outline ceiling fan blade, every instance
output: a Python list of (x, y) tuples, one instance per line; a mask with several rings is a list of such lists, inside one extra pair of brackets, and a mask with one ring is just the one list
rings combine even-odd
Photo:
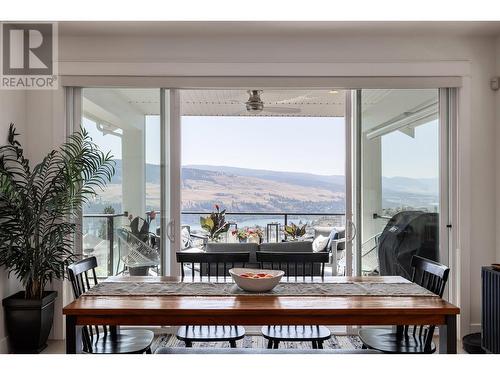
[(226, 116), (243, 116), (248, 115), (248, 111), (246, 110), (240, 110), (242, 111), (235, 112), (228, 115)]
[(275, 102), (277, 104), (293, 104), (299, 102), (307, 101), (310, 100), (322, 98), (319, 96), (313, 96), (309, 94), (304, 94), (306, 95), (302, 95), (286, 99)]
[(288, 107), (272, 107), (264, 106), (264, 107), (263, 111), (267, 112), (280, 113), (300, 113), (302, 109), (298, 108)]

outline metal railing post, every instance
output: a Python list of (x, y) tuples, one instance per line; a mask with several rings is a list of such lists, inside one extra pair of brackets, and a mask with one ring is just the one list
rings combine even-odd
[(110, 250), (109, 248), (108, 268), (108, 275), (112, 276), (114, 273), (114, 217), (112, 216), (107, 216), (108, 235)]
[[(285, 213), (284, 216), (284, 226), (287, 226), (288, 224), (288, 214)], [(285, 230), (284, 233), (284, 239), (287, 240), (287, 235)]]

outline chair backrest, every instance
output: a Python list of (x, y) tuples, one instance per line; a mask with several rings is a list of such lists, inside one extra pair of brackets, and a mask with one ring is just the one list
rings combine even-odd
[[(442, 298), (448, 280), (450, 269), (446, 266), (434, 261), (418, 256), (413, 256), (411, 261), (412, 273), (412, 281)], [(424, 347), (424, 351), (429, 352), (431, 351), (432, 340), (435, 326), (397, 326), (397, 332), (401, 335), (408, 336), (410, 335), (419, 340)]]
[[(186, 278), (186, 268), (189, 273), (189, 267), (190, 269), (191, 279), (194, 280), (196, 276), (197, 271), (200, 279), (205, 275), (209, 277), (225, 277), (229, 276), (228, 270), (235, 267), (235, 265), (243, 267), (249, 262), (250, 254), (247, 252), (216, 252), (212, 253), (202, 252), (176, 252), (176, 259), (179, 264), (180, 262), (182, 280)], [(196, 270), (196, 266), (200, 267)]]
[[(96, 257), (92, 256), (78, 261), (68, 266), (67, 269), (68, 275), (73, 288), (73, 292), (75, 299), (79, 297), (93, 286), (98, 284), (95, 268), (97, 268), (97, 262)], [(89, 273), (91, 274), (89, 279)]]
[(413, 256), (411, 261), (412, 273), (412, 281), (417, 284), (425, 288), (440, 297), (442, 297), (448, 280), (450, 269), (446, 266), (437, 262), (418, 256)]
[(257, 260), (260, 264), (260, 268), (267, 268), (283, 270), (288, 278), (292, 276), (296, 278), (300, 276), (304, 277), (309, 276), (320, 276), (324, 278), (325, 264), (329, 262), (329, 253), (325, 252), (273, 252), (261, 251), (257, 253)]
[[(78, 261), (68, 266), (67, 271), (72, 287), (75, 299), (78, 298), (92, 287), (98, 284), (98, 280), (96, 275), (97, 261), (96, 257), (90, 257)], [(82, 326), (82, 332), (83, 350), (88, 353), (92, 353), (92, 348), (94, 340), (99, 340), (100, 336), (100, 328), (97, 326)], [(108, 335), (108, 327), (103, 325), (102, 330), (104, 335)]]

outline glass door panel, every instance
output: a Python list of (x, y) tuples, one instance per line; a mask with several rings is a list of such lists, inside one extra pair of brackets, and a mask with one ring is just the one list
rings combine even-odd
[(357, 182), (356, 190), (358, 198), (356, 216), (357, 231), (359, 236), (356, 249), (356, 272), (362, 275), (399, 275), (411, 278), (410, 259), (415, 254), (446, 263), (440, 254), (439, 228), (440, 218), (440, 146), (439, 89), (418, 89), (406, 90), (372, 89), (361, 91), (358, 95), (359, 101), (358, 105), (359, 117), (356, 130), (358, 152), (355, 153)]
[(111, 181), (103, 191), (83, 208), (82, 228), (83, 232), (83, 256), (97, 256), (99, 276), (115, 275), (127, 271), (143, 274), (160, 274), (160, 222), (157, 218), (161, 208), (161, 194), (160, 169), (161, 165), (160, 118), (160, 89), (87, 88), (82, 90), (82, 125), (102, 150), (113, 155), (115, 162), (115, 174)]

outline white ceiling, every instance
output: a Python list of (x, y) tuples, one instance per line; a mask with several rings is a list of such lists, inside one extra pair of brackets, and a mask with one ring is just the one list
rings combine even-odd
[[(345, 110), (345, 92), (341, 90), (264, 90), (260, 96), (265, 106), (292, 108), (300, 109), (299, 113), (290, 114), (286, 113), (273, 113), (264, 111), (258, 114), (249, 114), (245, 108), (245, 103), (248, 99), (249, 95), (246, 90), (181, 90), (181, 106), (182, 116), (282, 116), (305, 117), (343, 117)], [(378, 121), (384, 120), (384, 114), (396, 115), (395, 111), (404, 111), (430, 100), (436, 95), (437, 90), (404, 90), (374, 89), (372, 90), (363, 90), (362, 103), (363, 112), (368, 116), (375, 107)], [(110, 91), (118, 92), (128, 105), (145, 114), (159, 114), (160, 103), (159, 90), (155, 89), (114, 89)], [(384, 103), (384, 110), (380, 114), (381, 103)]]
[(59, 35), (64, 36), (179, 36), (183, 37), (220, 36), (290, 36), (298, 35), (305, 36), (427, 36), (437, 34), (455, 36), (500, 36), (500, 22), (496, 21), (481, 22), (475, 21), (381, 21), (330, 21), (326, 22), (296, 21), (277, 22), (249, 21), (242, 22), (230, 21), (223, 22), (215, 21), (152, 21), (148, 22), (114, 21), (77, 21), (73, 22), (59, 22)]
[[(295, 117), (343, 117), (345, 113), (345, 91), (339, 90), (266, 90), (261, 93), (261, 98), (264, 103), (264, 111), (256, 114), (251, 114), (246, 111), (245, 104), (249, 95), (246, 90), (181, 90), (181, 115), (186, 116), (269, 116), (282, 117), (286, 116)], [(84, 112), (87, 117), (101, 119), (102, 123), (118, 128), (142, 125), (143, 115), (159, 115), (160, 109), (160, 89), (84, 89)], [(431, 104), (437, 107), (438, 91), (434, 89), (420, 90), (405, 90), (372, 89), (364, 90), (361, 98), (363, 131), (368, 131), (411, 113), (420, 107)], [(265, 107), (300, 109), (300, 113), (274, 112), (266, 112)], [(437, 111), (432, 118), (436, 116)]]
[[(244, 90), (183, 90), (181, 93), (181, 106), (182, 114), (186, 116), (278, 116), (311, 117), (334, 117), (343, 116), (344, 110), (344, 91), (315, 90), (264, 90), (260, 96), (264, 104), (264, 111), (257, 114), (251, 114), (246, 111), (245, 104), (250, 95)], [(300, 113), (288, 114), (285, 112), (265, 112), (268, 106), (276, 108), (291, 108), (300, 109)]]

